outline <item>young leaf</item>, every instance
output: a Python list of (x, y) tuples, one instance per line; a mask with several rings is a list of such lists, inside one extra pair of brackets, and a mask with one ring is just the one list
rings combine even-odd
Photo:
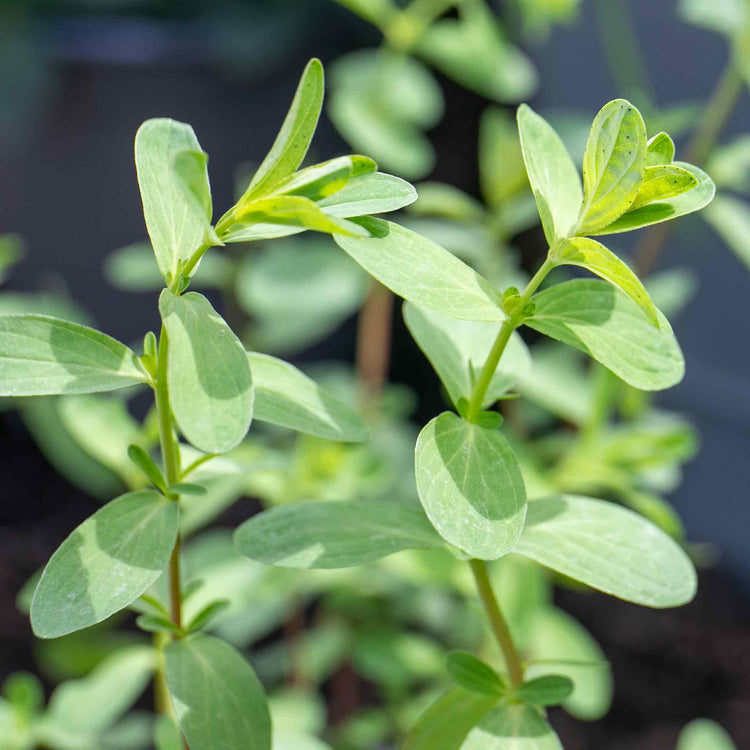
[(515, 692), (515, 697), (523, 702), (543, 706), (552, 706), (560, 704), (570, 696), (574, 689), (574, 684), (569, 677), (554, 674), (534, 678), (524, 682)]
[(670, 136), (665, 132), (661, 132), (650, 138), (647, 144), (647, 150), (645, 163), (647, 168), (649, 167), (672, 164), (675, 154), (675, 146)]
[(447, 670), (455, 682), (462, 687), (472, 692), (500, 697), (505, 692), (505, 685), (497, 673), (488, 665), (469, 652), (460, 650), (455, 650), (448, 653), (446, 659)]
[(0, 316), (0, 396), (32, 396), (62, 394), (76, 394), (115, 390), (136, 384), (147, 382), (147, 375), (139, 367), (134, 353), (126, 346), (99, 331), (60, 319), (34, 314), (10, 314)]
[(684, 374), (684, 361), (682, 353), (666, 318), (657, 310), (658, 328), (651, 324), (636, 303), (622, 292), (602, 280), (577, 279), (561, 283), (533, 297), (536, 306), (534, 314), (523, 323), (550, 337), (582, 351), (598, 361), (632, 386), (644, 390), (659, 390), (671, 387), (680, 381)]
[(262, 563), (292, 568), (341, 568), (365, 564), (405, 549), (444, 548), (444, 544), (421, 512), (416, 509), (389, 502), (358, 501), (354, 502), (312, 502), (281, 506), (258, 514), (241, 525), (234, 533), (235, 547), (240, 554)]
[(191, 292), (178, 297), (165, 289), (160, 296), (159, 309), (168, 337), (168, 365), (167, 374), (171, 404), (175, 418), (183, 434), (194, 446), (207, 453), (222, 453), (231, 450), (244, 438), (249, 428), (253, 407), (253, 394), (251, 373), (244, 348), (239, 340), (202, 294)]
[(159, 614), (145, 614), (136, 618), (136, 625), (142, 630), (146, 632), (160, 633), (161, 632), (182, 636), (184, 634), (182, 629), (175, 624), (170, 618)]
[(563, 750), (563, 747), (554, 731), (537, 708), (528, 705), (508, 704), (491, 709), (469, 734), (466, 740), (461, 746), (461, 750), (532, 750)]
[(305, 197), (316, 202), (331, 196), (343, 189), (353, 177), (374, 173), (377, 169), (376, 162), (366, 157), (358, 155), (352, 155), (335, 158), (299, 171), (273, 189), (275, 194), (294, 195)]
[(140, 468), (155, 488), (164, 494), (167, 494), (167, 484), (161, 472), (149, 454), (142, 448), (134, 443), (128, 446), (127, 453), (132, 462)]
[(167, 682), (179, 725), (191, 750), (271, 750), (271, 723), (263, 687), (251, 667), (243, 657), (228, 644), (216, 638), (201, 634), (174, 641), (165, 648)]
[[(403, 316), (409, 331), (432, 365), (456, 406), (461, 398), (470, 399), (473, 384), (477, 379), (499, 330), (499, 324), (457, 320), (407, 302), (403, 307)], [(509, 390), (514, 384), (517, 376), (525, 374), (531, 366), (531, 359), (526, 346), (518, 335), (514, 334), (511, 339), (488, 389), (482, 407), (488, 407)]]
[(697, 719), (690, 722), (682, 731), (678, 739), (676, 750), (737, 750), (737, 747), (727, 732), (717, 723), (707, 719)]
[(376, 219), (360, 219), (361, 223), (372, 233), (371, 237), (361, 239), (339, 235), (334, 236), (335, 241), (368, 272), (396, 294), (422, 306), (462, 320), (501, 321), (505, 319), (500, 293), (472, 269), (440, 246), (415, 233), (396, 224)]
[(461, 687), (456, 687), (446, 692), (425, 711), (408, 734), (403, 745), (403, 750), (460, 750), (469, 732), (475, 727), (497, 702), (498, 697), (469, 691)]
[(53, 555), (45, 568), (35, 592), (31, 607), (31, 622), (35, 634), (42, 638), (58, 637), (100, 622), (133, 602), (161, 575), (168, 562), (177, 534), (179, 515), (178, 505), (152, 490), (144, 490), (125, 494), (107, 504), (73, 531)]
[(673, 165), (645, 167), (644, 175), (635, 198), (629, 210), (634, 210), (653, 203), (675, 197), (694, 188), (698, 185), (698, 179), (686, 169)]
[(204, 607), (191, 619), (186, 628), (187, 632), (193, 632), (201, 629), (208, 625), (215, 617), (230, 606), (230, 602), (226, 599), (222, 599), (211, 602)]
[(529, 180), (543, 224), (546, 237), (551, 246), (558, 239), (567, 238), (572, 231), (577, 219), (583, 198), (581, 182), (578, 172), (562, 141), (552, 127), (529, 107), (523, 103), (518, 109), (517, 118), (523, 156)]
[(240, 205), (257, 197), (269, 194), (280, 182), (295, 172), (304, 159), (315, 131), (322, 107), (324, 91), (324, 74), (321, 62), (313, 57), (307, 65), (303, 73), (289, 110), (272, 147), (252, 179), (250, 184), (238, 203)]
[(634, 603), (657, 608), (680, 606), (693, 599), (696, 589), (696, 573), (691, 561), (676, 542), (638, 514), (609, 502), (570, 495), (560, 495), (533, 501), (529, 505), (524, 533), (514, 551), (593, 588)]
[(633, 230), (676, 218), (702, 209), (712, 201), (716, 190), (714, 183), (708, 175), (696, 166), (683, 162), (675, 162), (674, 166), (688, 171), (697, 181), (697, 186), (676, 196), (659, 200), (637, 208), (629, 210), (612, 223), (596, 231), (587, 232), (593, 235), (602, 235), (613, 234)]
[(211, 215), (210, 191), (205, 156), (192, 129), (189, 125), (165, 118), (149, 119), (141, 125), (135, 136), (135, 160), (146, 225), (160, 271), (168, 284), (174, 280), (180, 263), (189, 259), (197, 249), (209, 239)]
[(258, 420), (268, 422), (301, 432), (332, 440), (347, 441), (363, 441), (367, 435), (367, 428), (354, 410), (320, 387), (311, 379), (292, 365), (274, 357), (258, 353), (247, 353), (255, 389), (254, 417)]
[(417, 192), (411, 184), (397, 177), (379, 172), (358, 176), (350, 180), (344, 188), (331, 196), (318, 201), (317, 205), (326, 215), (337, 218), (347, 218), (395, 211), (413, 203), (417, 198)]
[(204, 496), (208, 493), (206, 487), (198, 484), (179, 482), (173, 484), (169, 487), (169, 491), (179, 495), (200, 496)]
[(652, 324), (658, 327), (659, 323), (656, 309), (641, 281), (625, 263), (601, 243), (589, 238), (576, 237), (557, 245), (551, 257), (557, 264), (575, 265), (586, 269), (608, 281), (628, 295), (643, 311)]
[(597, 115), (592, 125), (583, 160), (584, 198), (576, 231), (578, 235), (592, 234), (612, 223), (629, 209), (637, 193), (643, 176), (647, 145), (645, 126), (640, 112), (626, 100), (618, 99), (607, 103)]
[(449, 412), (445, 412), (425, 425), (419, 436), (416, 447), (416, 478), (419, 497), (430, 521), (445, 540), (476, 558), (490, 560), (499, 558), (514, 546), (522, 531), (526, 509), (525, 489), (518, 461), (504, 437), (495, 429), (488, 429), (467, 421)]

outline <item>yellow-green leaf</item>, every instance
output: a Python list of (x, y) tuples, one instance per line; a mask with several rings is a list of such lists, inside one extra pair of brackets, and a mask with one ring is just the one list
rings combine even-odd
[(646, 205), (674, 197), (694, 188), (699, 184), (697, 178), (687, 170), (676, 165), (646, 166), (643, 178), (635, 198), (629, 210), (634, 210)]

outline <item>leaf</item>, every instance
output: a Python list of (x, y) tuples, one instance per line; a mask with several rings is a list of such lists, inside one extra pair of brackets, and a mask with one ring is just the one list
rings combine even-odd
[(345, 218), (390, 212), (400, 209), (414, 202), (417, 198), (417, 192), (411, 184), (397, 177), (379, 172), (355, 177), (341, 190), (331, 196), (318, 201), (318, 206), (330, 217)]
[(750, 269), (750, 207), (744, 202), (730, 195), (722, 193), (706, 209), (703, 216), (716, 231), (727, 245), (746, 266)]
[(183, 434), (196, 447), (207, 453), (222, 453), (231, 450), (244, 438), (249, 428), (253, 407), (253, 394), (251, 373), (244, 348), (239, 340), (202, 294), (191, 292), (178, 297), (165, 289), (160, 296), (159, 309), (168, 337), (168, 360), (167, 377), (170, 394), (170, 401), (175, 418)]
[(336, 158), (311, 166), (297, 172), (277, 186), (273, 192), (277, 194), (302, 196), (316, 202), (331, 196), (343, 189), (352, 177), (374, 173), (377, 168), (376, 163), (367, 157), (356, 155), (351, 155)]
[(453, 650), (448, 653), (446, 659), (447, 669), (453, 680), (463, 688), (472, 692), (489, 695), (501, 696), (505, 690), (505, 685), (497, 673), (488, 665), (469, 652), (460, 650)]
[(417, 234), (396, 224), (376, 219), (360, 219), (361, 223), (374, 235), (365, 239), (335, 235), (334, 240), (369, 273), (398, 295), (419, 305), (462, 320), (504, 321), (501, 295), (486, 280), (457, 258), (436, 244)]
[(515, 690), (515, 697), (523, 702), (530, 703), (540, 706), (552, 706), (560, 704), (572, 694), (574, 687), (572, 680), (568, 677), (556, 674), (552, 674), (530, 679), (526, 681)]
[(690, 722), (682, 731), (678, 739), (676, 750), (737, 750), (737, 747), (728, 733), (718, 724), (708, 719), (697, 719)]
[(281, 506), (258, 514), (241, 525), (234, 533), (235, 547), (240, 554), (262, 563), (292, 568), (340, 568), (366, 564), (405, 549), (444, 548), (444, 544), (420, 511), (396, 503), (368, 501), (350, 502), (311, 502)]
[(247, 353), (255, 388), (255, 418), (301, 432), (332, 440), (347, 441), (361, 441), (367, 438), (367, 428), (355, 411), (321, 387), (294, 366), (274, 357), (258, 353)]
[(167, 683), (179, 725), (191, 750), (271, 750), (271, 723), (263, 687), (248, 662), (228, 644), (214, 637), (201, 634), (171, 642), (165, 649)]
[(128, 446), (127, 453), (131, 461), (138, 466), (153, 485), (158, 490), (163, 494), (167, 494), (167, 484), (161, 472), (149, 454), (142, 448), (134, 443)]
[[(486, 361), (487, 356), (499, 332), (500, 324), (456, 320), (407, 302), (403, 307), (403, 315), (408, 329), (442, 381), (454, 405), (462, 398), (470, 399), (473, 387)], [(514, 384), (517, 376), (522, 377), (530, 368), (531, 360), (528, 350), (520, 337), (515, 333), (511, 338), (488, 389), (482, 406), (487, 407), (509, 391)]]
[(515, 545), (522, 531), (526, 509), (525, 489), (518, 462), (506, 440), (498, 431), (473, 424), (448, 411), (429, 422), (420, 433), (416, 447), (416, 481), (420, 499), (429, 519), (444, 539), (473, 557), (487, 560), (498, 559)]
[(674, 166), (684, 169), (692, 174), (698, 182), (697, 186), (685, 192), (670, 198), (663, 199), (635, 209), (629, 210), (612, 223), (596, 231), (588, 232), (593, 235), (605, 235), (634, 230), (676, 218), (700, 210), (706, 206), (713, 200), (715, 193), (715, 185), (709, 176), (696, 166), (683, 162), (675, 162)]
[(134, 353), (127, 347), (114, 339), (96, 330), (56, 318), (32, 314), (11, 314), (0, 316), (0, 396), (27, 396), (88, 393), (113, 390), (147, 382), (147, 376), (139, 367)]
[(605, 501), (569, 495), (559, 495), (529, 502), (525, 530), (514, 551), (586, 585), (630, 602), (657, 608), (680, 606), (693, 599), (696, 589), (696, 573), (691, 561), (676, 542), (636, 513)]
[[(145, 121), (138, 129), (135, 139), (135, 160), (146, 225), (160, 271), (168, 285), (173, 282), (181, 264), (188, 260), (198, 248), (206, 242), (210, 228), (211, 213), (210, 194), (205, 156), (191, 126), (165, 117)], [(197, 200), (196, 193), (204, 197)], [(180, 157), (180, 166), (175, 162)]]
[(579, 266), (588, 270), (614, 285), (630, 297), (641, 309), (652, 324), (658, 327), (659, 323), (656, 309), (641, 281), (625, 263), (601, 243), (589, 238), (575, 237), (556, 246), (550, 257), (558, 264)]
[(254, 198), (268, 194), (283, 180), (296, 171), (306, 154), (315, 131), (322, 107), (324, 91), (324, 74), (321, 62), (314, 57), (308, 63), (302, 75), (289, 110), (271, 149), (252, 178), (250, 184), (238, 203), (240, 205)]
[(677, 196), (698, 186), (698, 179), (686, 169), (673, 165), (645, 167), (644, 176), (635, 198), (629, 210), (636, 210), (641, 207)]
[(441, 182), (423, 182), (418, 185), (418, 201), (411, 206), (410, 213), (419, 216), (436, 216), (459, 222), (481, 222), (484, 218), (484, 208), (478, 200), (456, 187)]
[(343, 219), (338, 219), (325, 214), (312, 200), (299, 196), (283, 195), (257, 199), (240, 205), (233, 211), (233, 218), (237, 224), (231, 224), (226, 231), (221, 230), (221, 237), (226, 242), (247, 241), (248, 236), (245, 230), (245, 225), (262, 224), (277, 224), (303, 228), (330, 234), (342, 234), (354, 236), (367, 236), (366, 232), (358, 225)]
[(178, 728), (171, 718), (165, 715), (157, 716), (155, 727), (154, 739), (156, 750), (184, 750), (184, 744)]
[(747, 8), (743, 0), (718, 0), (708, 3), (703, 0), (680, 0), (678, 7), (680, 16), (686, 21), (694, 25), (710, 29), (725, 35), (731, 38), (741, 29), (745, 27), (748, 20)]
[(149, 646), (129, 646), (108, 657), (83, 678), (62, 683), (52, 692), (46, 720), (69, 733), (98, 734), (110, 728), (130, 709), (149, 683), (156, 664), (155, 653)]
[(497, 696), (485, 695), (468, 691), (460, 686), (447, 691), (426, 710), (408, 734), (403, 745), (403, 750), (459, 750), (464, 740), (472, 728), (476, 726), (494, 705), (497, 701)]
[(529, 184), (520, 143), (518, 129), (509, 114), (500, 108), (490, 107), (484, 113), (480, 121), (479, 142), (479, 169), (481, 192), (487, 204), (494, 208), (500, 207), (506, 201), (521, 192), (528, 190)]
[(528, 176), (544, 227), (546, 237), (551, 246), (556, 239), (568, 238), (577, 220), (583, 197), (581, 182), (576, 168), (561, 139), (550, 125), (527, 105), (523, 104), (518, 109), (517, 118), (523, 156)]
[(230, 602), (224, 598), (210, 603), (203, 608), (191, 619), (186, 628), (188, 632), (191, 632), (205, 628), (215, 617), (230, 606)]
[(491, 709), (469, 734), (466, 740), (461, 746), (461, 750), (524, 750), (562, 750), (562, 745), (554, 731), (537, 708), (518, 704), (507, 704)]
[(598, 361), (632, 386), (645, 390), (661, 390), (679, 383), (684, 374), (684, 361), (682, 353), (666, 318), (658, 311), (659, 328), (651, 325), (637, 305), (622, 292), (605, 282), (597, 280), (579, 279), (561, 283), (534, 296), (535, 313), (523, 322), (535, 330), (582, 351)]
[(576, 233), (580, 235), (592, 234), (612, 223), (629, 209), (637, 193), (643, 176), (647, 146), (645, 125), (641, 113), (625, 99), (617, 99), (606, 104), (597, 115), (592, 125), (585, 151), (583, 164), (584, 198)]
[(31, 607), (31, 623), (35, 634), (42, 638), (54, 638), (87, 627), (103, 620), (129, 605), (145, 591), (164, 571), (176, 540), (179, 517), (178, 506), (151, 489), (125, 494), (107, 504), (75, 529), (54, 554), (45, 568), (35, 592)]
[(665, 132), (660, 132), (647, 141), (647, 150), (645, 163), (647, 168), (662, 165), (671, 165), (674, 159), (675, 153), (675, 145), (670, 136)]

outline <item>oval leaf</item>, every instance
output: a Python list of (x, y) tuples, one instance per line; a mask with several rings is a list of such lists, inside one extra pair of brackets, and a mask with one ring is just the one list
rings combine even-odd
[(574, 689), (574, 684), (569, 677), (555, 674), (538, 677), (527, 681), (516, 689), (515, 696), (521, 701), (541, 706), (551, 706), (560, 704), (571, 695)]
[(47, 316), (31, 314), (0, 315), (0, 396), (29, 396), (88, 393), (113, 390), (148, 381), (147, 376), (139, 367), (134, 353), (126, 346), (99, 331), (78, 324)]
[(424, 307), (461, 320), (502, 321), (505, 317), (499, 292), (488, 282), (467, 265), (438, 245), (414, 232), (391, 222), (375, 219), (360, 219), (361, 223), (371, 232), (372, 237), (364, 238), (334, 236), (335, 242), (368, 272), (396, 294)]
[(301, 432), (332, 440), (347, 441), (361, 441), (367, 438), (367, 428), (354, 410), (319, 386), (310, 378), (290, 364), (271, 356), (258, 353), (248, 353), (255, 391), (254, 417), (258, 420), (268, 422)]
[(672, 165), (660, 166), (646, 167), (643, 178), (630, 210), (634, 210), (658, 201), (662, 201), (677, 196), (698, 186), (698, 179), (686, 169)]
[(691, 561), (677, 543), (640, 515), (609, 502), (570, 495), (560, 495), (533, 501), (529, 505), (524, 533), (514, 551), (584, 584), (627, 601), (656, 608), (680, 606), (693, 599), (696, 589), (696, 573)]
[(404, 549), (445, 548), (445, 544), (419, 510), (393, 503), (356, 501), (358, 502), (312, 502), (281, 506), (261, 513), (242, 524), (234, 533), (235, 547), (240, 554), (266, 564), (297, 568), (340, 568), (366, 564)]
[(535, 312), (523, 323), (550, 337), (582, 351), (598, 361), (632, 386), (645, 390), (659, 390), (671, 387), (680, 381), (684, 375), (684, 358), (667, 319), (657, 310), (658, 328), (651, 324), (637, 305), (622, 292), (603, 281), (579, 279), (559, 284), (534, 296)]
[(379, 172), (355, 177), (341, 190), (329, 197), (318, 201), (318, 205), (329, 217), (346, 218), (395, 211), (413, 203), (417, 198), (417, 192), (411, 184), (397, 177)]
[(678, 739), (676, 750), (737, 750), (737, 747), (728, 733), (717, 723), (708, 719), (697, 719), (690, 722), (682, 731)]
[(518, 461), (504, 437), (496, 430), (473, 424), (449, 412), (445, 412), (427, 424), (420, 433), (416, 447), (416, 478), (419, 497), (431, 522), (445, 540), (476, 558), (488, 560), (499, 558), (514, 546), (521, 533), (526, 510), (525, 488)]
[(530, 182), (544, 226), (545, 234), (550, 245), (554, 244), (555, 240), (568, 237), (577, 220), (583, 198), (581, 181), (577, 170), (561, 139), (547, 121), (524, 104), (519, 107), (517, 117), (523, 157)]
[(248, 662), (228, 644), (216, 638), (202, 634), (171, 642), (165, 649), (167, 683), (179, 725), (191, 750), (271, 750), (271, 723), (263, 687)]
[(202, 294), (191, 292), (178, 297), (165, 289), (160, 296), (159, 308), (168, 337), (168, 365), (167, 374), (172, 410), (182, 433), (194, 446), (207, 453), (222, 453), (231, 450), (244, 438), (249, 428), (253, 406), (253, 395), (251, 373), (244, 348), (239, 340)]
[(671, 137), (665, 132), (661, 132), (650, 138), (647, 144), (646, 163), (646, 167), (649, 167), (672, 164), (675, 154), (675, 146)]
[(58, 637), (95, 624), (126, 607), (145, 591), (164, 571), (176, 540), (179, 520), (178, 506), (152, 489), (124, 494), (107, 504), (79, 526), (63, 543), (54, 554), (43, 571), (31, 604), (31, 623), (35, 634), (42, 638)]
[[(168, 118), (158, 118), (145, 121), (137, 131), (135, 139), (135, 160), (146, 225), (160, 271), (169, 285), (174, 280), (180, 263), (188, 260), (207, 238), (211, 217), (210, 191), (205, 156), (191, 126)], [(194, 157), (185, 157), (185, 151)], [(181, 164), (176, 163), (182, 154)]]
[(490, 695), (500, 696), (504, 693), (505, 685), (496, 672), (488, 665), (469, 652), (460, 650), (455, 650), (448, 653), (446, 659), (447, 669), (453, 680), (462, 687), (472, 692)]
[(466, 740), (461, 746), (461, 750), (544, 750), (563, 750), (563, 747), (555, 733), (538, 709), (534, 707), (515, 704), (497, 706), (489, 711), (481, 721), (469, 734)]
[(578, 237), (566, 241), (557, 246), (552, 257), (558, 264), (575, 265), (586, 269), (615, 285), (631, 298), (644, 312), (652, 324), (659, 326), (656, 309), (641, 281), (629, 266), (602, 244), (590, 238)]
[[(499, 331), (499, 324), (457, 320), (407, 302), (403, 307), (403, 316), (409, 331), (435, 370), (456, 406), (461, 398), (470, 399), (473, 386), (479, 375)], [(527, 348), (519, 335), (513, 334), (488, 389), (482, 407), (488, 407), (511, 389), (517, 378), (527, 373), (531, 366), (531, 359)]]
[(618, 99), (606, 104), (594, 119), (586, 146), (583, 163), (584, 200), (576, 233), (582, 235), (594, 233), (613, 222), (629, 209), (637, 193), (643, 176), (647, 146), (645, 125), (639, 111), (629, 101)]

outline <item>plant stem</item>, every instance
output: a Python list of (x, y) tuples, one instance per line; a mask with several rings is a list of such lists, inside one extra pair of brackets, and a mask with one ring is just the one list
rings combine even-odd
[(546, 276), (555, 265), (548, 257), (529, 282), (523, 292), (514, 314), (504, 321), (482, 369), (472, 392), (467, 417), (471, 421), (475, 420), (481, 410), (483, 400), (512, 334), (519, 325), (524, 308)]
[(366, 408), (371, 411), (375, 410), (387, 380), (390, 358), (393, 299), (392, 293), (378, 282), (374, 283), (359, 314), (356, 351), (356, 370), (363, 390), (362, 399)]
[[(699, 166), (703, 166), (733, 110), (739, 96), (743, 89), (743, 78), (736, 64), (730, 59), (719, 80), (703, 112), (703, 116), (686, 152), (686, 160)], [(648, 231), (634, 252), (633, 259), (636, 272), (640, 277), (646, 277), (651, 273), (673, 229), (673, 222), (665, 222), (657, 225)]]
[(491, 585), (488, 573), (486, 562), (482, 560), (472, 559), (470, 564), (481, 601), (490, 623), (491, 628), (503, 654), (511, 681), (514, 688), (522, 685), (524, 676), (522, 663), (509, 629)]

